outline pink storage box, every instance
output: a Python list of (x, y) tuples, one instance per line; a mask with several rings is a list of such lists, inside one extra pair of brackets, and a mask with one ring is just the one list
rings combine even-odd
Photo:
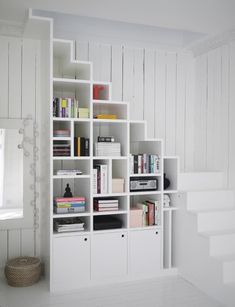
[(131, 208), (130, 213), (130, 227), (133, 228), (141, 227), (143, 226), (142, 223), (142, 216), (143, 212), (142, 209), (135, 208)]

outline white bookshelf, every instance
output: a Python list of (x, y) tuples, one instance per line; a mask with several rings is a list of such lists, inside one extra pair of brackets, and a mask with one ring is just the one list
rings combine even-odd
[[(54, 156), (51, 148), (51, 193), (50, 197), (51, 213), (51, 269), (51, 287), (52, 291), (70, 290), (103, 282), (129, 280), (164, 275), (164, 270), (172, 268), (172, 211), (177, 212), (173, 200), (171, 208), (163, 208), (163, 198), (165, 193), (177, 195), (177, 185), (178, 161), (177, 157), (165, 157), (163, 151), (163, 141), (159, 139), (148, 139), (146, 133), (146, 121), (130, 121), (129, 116), (129, 106), (128, 102), (112, 100), (112, 86), (111, 82), (93, 81), (92, 62), (76, 61), (74, 57), (74, 47), (72, 41), (53, 39), (53, 76), (51, 80), (53, 91), (53, 97), (77, 98), (81, 107), (89, 108), (89, 118), (73, 118), (53, 117), (52, 108), (50, 116), (51, 126), (51, 146), (55, 141), (66, 142), (70, 145), (70, 156)], [(131, 208), (149, 198), (161, 203), (160, 224), (150, 226), (130, 227), (130, 218)], [(86, 211), (80, 213), (58, 214), (53, 213), (53, 198), (63, 196), (64, 190), (68, 182), (74, 196), (84, 196), (86, 200)], [(155, 173), (130, 173), (130, 154), (136, 155), (145, 153), (159, 156), (159, 171)], [(113, 136), (121, 145), (121, 156), (94, 156), (93, 145), (99, 136)], [(106, 164), (108, 168), (108, 194), (93, 193), (93, 167), (98, 164)], [(57, 233), (53, 230), (53, 222), (59, 218), (72, 218), (79, 217), (85, 224), (84, 231), (75, 232)], [(130, 191), (130, 178), (138, 178), (145, 179), (145, 177), (156, 178), (158, 182), (158, 189), (151, 191)], [(119, 207), (117, 211), (98, 212), (94, 210), (93, 203), (94, 199), (100, 199), (110, 197), (118, 199)], [(115, 217), (121, 221), (121, 227), (117, 229), (94, 230), (94, 221), (103, 216)], [(89, 156), (74, 156), (74, 136), (82, 136), (90, 139), (90, 149)], [(116, 178), (124, 178), (124, 191), (119, 193), (112, 192), (112, 181)], [(56, 175), (58, 169), (78, 169), (82, 170), (82, 175)], [(53, 137), (53, 129), (69, 129), (70, 136), (66, 137)], [(163, 175), (166, 171), (172, 184), (169, 190), (164, 190), (164, 182)], [(93, 118), (98, 114), (115, 114), (118, 119), (99, 119)], [(94, 97), (94, 85), (102, 88), (99, 98)], [(73, 263), (66, 261), (71, 252), (74, 256)], [(148, 255), (148, 261), (143, 265), (143, 255)], [(79, 264), (75, 261), (76, 255), (79, 259)], [(70, 275), (65, 274), (66, 266)]]

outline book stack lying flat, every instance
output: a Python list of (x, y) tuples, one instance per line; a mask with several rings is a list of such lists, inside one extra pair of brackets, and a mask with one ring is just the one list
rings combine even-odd
[(89, 109), (87, 108), (78, 108), (78, 112), (79, 118), (89, 118)]
[(108, 193), (108, 166), (104, 164), (95, 164), (93, 170), (93, 193), (96, 194), (104, 194)]
[(54, 200), (54, 211), (56, 214), (60, 214), (85, 212), (85, 208), (86, 202), (85, 197), (73, 197), (69, 198), (61, 197), (56, 197)]
[[(137, 203), (134, 209), (137, 208), (141, 210), (142, 214), (139, 216), (140, 220), (139, 222), (137, 221), (135, 220), (135, 224), (137, 222), (137, 224), (141, 225), (141, 227), (157, 225), (160, 226), (161, 224), (161, 202), (158, 200), (149, 199), (141, 203)], [(131, 211), (130, 215), (131, 219), (133, 216)], [(138, 218), (135, 215), (135, 219)], [(135, 213), (134, 210), (133, 213)]]
[(69, 170), (64, 169), (62, 170), (58, 170), (56, 171), (56, 175), (63, 176), (72, 176), (81, 175), (83, 174), (81, 170), (75, 170), (77, 169)]
[(63, 142), (58, 143), (54, 142), (53, 145), (53, 156), (70, 156), (70, 144), (66, 143), (61, 143)]
[(62, 130), (54, 130), (53, 132), (53, 136), (56, 137), (69, 137), (70, 135), (70, 131), (67, 129), (62, 129), (64, 130), (60, 129)]
[(117, 119), (117, 116), (114, 114), (98, 114), (94, 116), (96, 117), (94, 118), (99, 119), (109, 119), (113, 120)]
[(74, 137), (74, 156), (89, 156), (89, 138), (81, 137)]
[(138, 154), (130, 155), (130, 173), (133, 174), (138, 174), (153, 173), (155, 174), (160, 172), (160, 158), (158, 155), (154, 154), (149, 154), (143, 153), (145, 154)]
[(119, 207), (119, 203), (118, 199), (114, 199), (110, 198), (111, 199), (94, 199), (94, 210), (99, 212), (112, 211), (118, 211)]
[(67, 232), (80, 231), (84, 231), (84, 224), (85, 224), (80, 218), (76, 217), (77, 218), (71, 218), (57, 219), (54, 223), (54, 230), (58, 232)]
[(97, 156), (121, 156), (121, 144), (117, 142), (96, 142), (98, 143), (94, 143), (94, 155)]

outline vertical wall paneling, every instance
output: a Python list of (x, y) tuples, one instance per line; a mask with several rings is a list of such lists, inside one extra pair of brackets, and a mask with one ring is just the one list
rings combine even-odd
[(9, 117), (12, 118), (21, 118), (21, 114), (22, 94), (21, 96), (22, 82), (21, 78), (22, 76), (22, 69), (21, 65), (22, 63), (21, 59), (22, 55), (22, 43), (21, 39), (15, 39), (11, 41), (10, 40), (9, 49)]
[(186, 64), (187, 66), (185, 78), (186, 78), (186, 95), (185, 122), (185, 171), (193, 171), (194, 169), (194, 158), (193, 160), (194, 154), (194, 139), (195, 129), (194, 125), (195, 109), (194, 104), (195, 106), (195, 67), (193, 59), (191, 54), (187, 54), (186, 57)]
[(162, 138), (164, 138), (163, 139), (165, 143), (165, 124), (166, 110), (165, 106), (166, 100), (166, 57), (165, 52), (160, 51), (156, 51), (155, 58), (155, 94), (156, 92), (155, 98), (156, 96), (155, 103), (155, 137)]
[(122, 99), (122, 88), (123, 68), (123, 59), (122, 46), (118, 45), (113, 45), (111, 49), (111, 80), (110, 80), (112, 83), (112, 94), (113, 100), (121, 101)]
[(216, 139), (215, 134), (218, 139), (219, 126), (220, 122), (217, 120), (220, 115), (219, 108), (219, 103), (221, 99), (221, 84), (219, 79), (221, 71), (221, 61), (219, 57), (220, 49), (215, 49), (217, 50), (210, 51), (208, 55), (208, 98), (207, 129), (207, 168), (213, 170), (217, 169), (217, 161), (216, 157), (219, 150), (216, 145)]
[(166, 102), (165, 109), (166, 107), (165, 128), (165, 141), (166, 155), (175, 155), (175, 144), (176, 122), (176, 54), (174, 53), (168, 53), (166, 57)]
[(0, 86), (0, 94), (1, 92), (0, 99), (0, 117), (3, 118), (7, 118), (8, 116), (8, 89), (9, 91), (8, 84), (8, 76), (9, 60), (8, 56), (9, 46), (9, 40), (3, 37), (0, 37)]
[(208, 69), (208, 60), (207, 55), (202, 55), (195, 59), (195, 79), (196, 85), (195, 83), (196, 88), (195, 93), (195, 119), (194, 123), (195, 127), (195, 149), (194, 162), (196, 170), (206, 170), (207, 141), (207, 101), (208, 97), (207, 83), (208, 79), (207, 75)]
[(217, 145), (220, 150), (219, 156), (217, 157), (219, 166), (226, 174), (226, 184), (228, 177), (228, 166), (229, 144), (229, 90), (229, 49), (227, 44), (221, 48), (221, 79), (220, 77), (221, 85), (221, 113), (218, 118), (221, 120), (220, 125), (219, 137), (217, 141)]
[(77, 60), (84, 61), (88, 61), (88, 44), (89, 43), (85, 42), (76, 41), (76, 51), (75, 56)]
[(21, 231), (17, 230), (8, 230), (8, 256), (9, 260), (11, 258), (17, 257), (21, 255)]
[(1, 230), (0, 233), (0, 267), (3, 267), (5, 264), (7, 260), (7, 259), (8, 254), (7, 256), (8, 248), (7, 250), (8, 243), (7, 245), (8, 240), (8, 236), (7, 232), (9, 231), (5, 230)]
[(177, 54), (177, 70), (176, 83), (177, 81), (176, 88), (176, 107), (177, 105), (176, 112), (176, 129), (175, 134), (176, 132), (175, 150), (176, 154), (180, 157), (180, 171), (184, 171), (185, 164), (184, 166), (185, 152), (185, 119), (186, 97), (186, 84), (185, 73), (186, 69), (185, 60), (185, 55), (181, 53)]
[(229, 187), (234, 189), (235, 185), (235, 158), (234, 160), (235, 154), (235, 120), (234, 122), (235, 114), (235, 85), (234, 87), (235, 81), (235, 42), (230, 43), (230, 58), (229, 87), (229, 169), (228, 167), (229, 173)]
[(34, 244), (31, 243), (34, 242), (35, 238), (34, 237), (34, 230), (32, 229), (22, 229), (21, 232), (21, 252), (22, 256), (26, 256), (24, 255), (30, 256), (34, 256)]
[(147, 133), (148, 137), (153, 138), (155, 134), (155, 112), (156, 114), (155, 107), (155, 64), (154, 66), (155, 60), (155, 54), (154, 50), (152, 50), (146, 49), (144, 55), (144, 119), (147, 121), (148, 127)]
[(133, 96), (134, 90), (134, 50), (135, 49), (131, 48), (124, 47), (123, 52), (123, 100), (129, 102), (130, 110), (130, 119), (136, 119), (135, 113), (134, 94)]
[(134, 98), (134, 102), (135, 108), (134, 106), (135, 112), (135, 118), (133, 119), (139, 120), (143, 120), (144, 106), (143, 102), (144, 96), (144, 73), (143, 69), (144, 55), (144, 50), (142, 49), (135, 49), (134, 52), (134, 94), (133, 92)]
[(35, 59), (35, 41), (28, 39), (24, 39), (23, 42), (23, 46), (22, 67), (22, 117), (24, 118), (28, 116), (29, 114), (34, 115), (35, 113)]

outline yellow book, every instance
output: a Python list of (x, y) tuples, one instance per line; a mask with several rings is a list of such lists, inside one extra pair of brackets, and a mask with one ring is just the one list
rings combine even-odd
[(97, 117), (95, 118), (100, 119), (117, 119), (117, 116), (114, 114), (99, 114), (95, 116)]
[(67, 100), (66, 99), (62, 99), (61, 103), (61, 107), (64, 108), (68, 107), (67, 106)]

